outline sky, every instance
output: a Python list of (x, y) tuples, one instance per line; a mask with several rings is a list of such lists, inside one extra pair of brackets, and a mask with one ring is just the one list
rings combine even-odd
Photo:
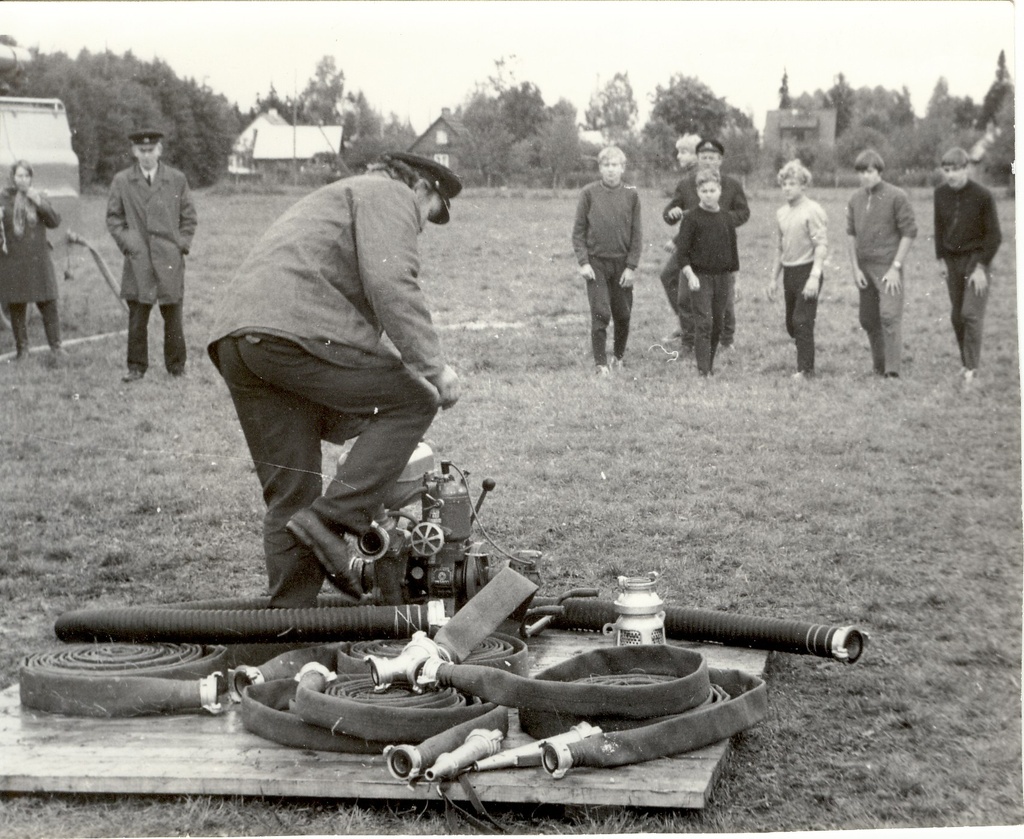
[(504, 58), (506, 79), (536, 84), (548, 106), (563, 98), (575, 104), (581, 121), (591, 97), (618, 72), (628, 73), (643, 124), (657, 86), (668, 87), (673, 74), (694, 75), (763, 128), (765, 111), (776, 107), (783, 72), (787, 72), (791, 95), (829, 88), (840, 71), (853, 87), (908, 88), (915, 111), (922, 116), (939, 77), (946, 77), (951, 95), (968, 96), (980, 103), (994, 78), (998, 52), (1003, 49), (1015, 81), (1015, 10), (1010, 0), (867, 0), (738, 0), (603, 0), (545, 1), (341, 2), (162, 2), (3, 2), (0, 32), (42, 52), (128, 52), (144, 60), (160, 58), (179, 75), (209, 86), (246, 111), (273, 85), (283, 97), (305, 87), (321, 57), (331, 55), (345, 75), (347, 92), (362, 91), (373, 108), (409, 120), (416, 131), (424, 131), (444, 107), (455, 108), (496, 72), (496, 62)]

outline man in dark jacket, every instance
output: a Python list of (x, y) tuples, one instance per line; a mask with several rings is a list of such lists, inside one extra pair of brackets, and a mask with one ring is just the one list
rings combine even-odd
[(197, 225), (197, 216), (185, 174), (161, 162), (163, 132), (153, 129), (143, 129), (129, 134), (136, 163), (115, 175), (110, 188), (106, 213), (107, 228), (125, 257), (121, 293), (129, 307), (129, 320), (126, 382), (140, 381), (148, 369), (148, 324), (153, 305), (158, 303), (164, 323), (164, 357), (166, 369), (174, 377), (185, 373), (186, 349), (183, 326), (184, 258), (189, 252)]
[(943, 155), (941, 162), (945, 183), (934, 191), (935, 250), (940, 274), (946, 281), (951, 303), (951, 321), (960, 352), (964, 382), (968, 387), (974, 379), (981, 355), (982, 332), (991, 279), (991, 263), (1001, 243), (1001, 232), (992, 193), (969, 177), (969, 156), (963, 148), (952, 148)]
[[(721, 185), (720, 209), (736, 229), (749, 221), (750, 209), (741, 182), (719, 172), (724, 154), (724, 146), (716, 139), (702, 139), (696, 147), (698, 168), (709, 167), (719, 173)], [(676, 193), (663, 212), (663, 218), (672, 223), (700, 205), (696, 182), (696, 169), (677, 188)], [(691, 298), (687, 283), (680, 281), (678, 285), (678, 312), (681, 328), (682, 355), (693, 354), (695, 320)], [(726, 281), (726, 308), (720, 348), (728, 351), (733, 348), (735, 332), (735, 273)]]
[[(210, 355), (227, 384), (263, 489), (267, 509), (264, 521), (264, 548), (272, 607), (306, 607), (314, 605), (325, 576), (356, 603), (363, 593), (351, 568), (346, 534), (361, 539), (379, 531), (383, 505), (439, 408), (450, 408), (459, 398), (459, 377), (446, 363), (420, 286), (417, 238), (428, 220), (441, 225), (449, 220), (449, 202), (461, 189), (461, 181), (447, 168), (428, 158), (395, 152), (384, 156), (367, 174), (343, 179), (313, 192), (295, 204), (263, 234), (217, 301)], [(325, 492), (321, 483), (322, 440), (340, 443), (356, 438)]]

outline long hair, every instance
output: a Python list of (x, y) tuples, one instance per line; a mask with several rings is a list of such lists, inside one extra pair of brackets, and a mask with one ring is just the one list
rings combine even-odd
[[(30, 201), (26, 197), (20, 190), (16, 190), (14, 200), (12, 227), (15, 237), (21, 239), (27, 225), (34, 225), (38, 223), (38, 217), (35, 205)], [(18, 160), (11, 166), (10, 175), (11, 184), (15, 183), (15, 175), (18, 169), (25, 169), (31, 178), (35, 176), (32, 166), (26, 160)]]

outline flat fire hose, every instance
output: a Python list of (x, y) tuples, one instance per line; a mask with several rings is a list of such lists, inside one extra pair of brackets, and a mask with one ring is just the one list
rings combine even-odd
[(644, 645), (610, 648), (580, 655), (526, 679), (499, 672), (488, 674), (471, 665), (441, 664), (437, 671), (437, 684), (470, 693), (492, 702), (518, 708), (522, 730), (539, 740), (554, 737), (583, 720), (600, 728), (602, 732), (565, 747), (557, 758), (544, 757), (544, 767), (560, 778), (569, 766), (616, 766), (678, 754), (723, 740), (759, 722), (767, 713), (767, 691), (762, 679), (734, 671), (708, 670), (701, 654), (672, 646)]
[(85, 644), (71, 646), (58, 652), (31, 655), (22, 660), (19, 676), (21, 703), (26, 707), (63, 715), (107, 718), (138, 716), (205, 709), (217, 712), (220, 687), (215, 675), (225, 673), (225, 647), (206, 648), (191, 644)]
[[(400, 687), (378, 692), (367, 675), (367, 665), (360, 656), (371, 654), (386, 657), (397, 656), (406, 644), (382, 640), (329, 645), (290, 651), (258, 667), (267, 683), (250, 685), (242, 691), (242, 717), (244, 728), (266, 739), (293, 747), (365, 754), (380, 754), (385, 746), (421, 741), (466, 722), (476, 722), (495, 707), (450, 689), (441, 696), (419, 693)], [(495, 633), (476, 646), (468, 657), (479, 666), (526, 674), (528, 670), (527, 645), (519, 639)], [(320, 691), (300, 686), (293, 678), (302, 666), (313, 661), (340, 675)]]

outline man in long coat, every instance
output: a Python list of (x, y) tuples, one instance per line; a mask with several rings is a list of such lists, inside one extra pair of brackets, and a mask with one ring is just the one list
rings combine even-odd
[(141, 381), (148, 368), (148, 325), (152, 307), (158, 304), (164, 323), (164, 357), (166, 369), (174, 377), (185, 373), (186, 347), (183, 328), (184, 258), (189, 252), (197, 224), (197, 216), (185, 175), (160, 161), (163, 135), (159, 130), (145, 129), (129, 134), (136, 163), (116, 175), (111, 185), (106, 214), (107, 228), (125, 257), (122, 275), (121, 296), (128, 302), (129, 316), (126, 382)]

